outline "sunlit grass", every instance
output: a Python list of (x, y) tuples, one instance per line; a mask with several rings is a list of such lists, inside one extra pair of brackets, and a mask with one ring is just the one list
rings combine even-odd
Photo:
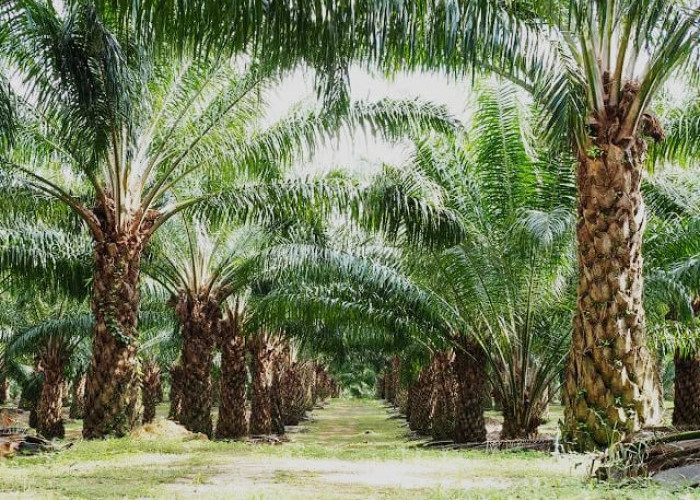
[[(622, 488), (596, 484), (585, 478), (590, 458), (581, 456), (555, 456), (532, 452), (483, 452), (447, 451), (417, 447), (418, 441), (408, 438), (404, 420), (394, 418), (378, 401), (358, 400), (336, 400), (328, 408), (313, 413), (313, 421), (306, 424), (310, 431), (290, 434), (291, 442), (276, 446), (218, 442), (166, 437), (155, 439), (113, 439), (102, 441), (77, 441), (72, 448), (54, 454), (31, 457), (17, 457), (0, 464), (0, 497), (45, 498), (345, 498), (449, 499), (456, 498), (609, 498), (617, 500), (628, 498), (695, 498), (696, 492), (665, 490), (646, 481)], [(79, 430), (79, 422), (68, 424), (71, 430)]]

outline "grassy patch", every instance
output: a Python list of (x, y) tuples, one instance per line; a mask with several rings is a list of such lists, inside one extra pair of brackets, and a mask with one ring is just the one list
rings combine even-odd
[[(148, 439), (114, 439), (94, 442), (78, 441), (72, 448), (56, 454), (33, 457), (20, 457), (0, 463), (0, 497), (47, 498), (286, 498), (380, 498), (413, 499), (512, 498), (535, 499), (570, 498), (608, 498), (618, 500), (629, 498), (696, 498), (693, 490), (670, 491), (648, 482), (614, 486), (596, 484), (585, 480), (589, 457), (555, 456), (530, 452), (459, 452), (417, 448), (417, 441), (408, 439), (404, 420), (394, 418), (378, 401), (340, 400), (313, 414), (314, 421), (308, 424), (309, 431), (290, 435), (292, 442), (280, 446), (222, 443), (178, 438)], [(79, 429), (79, 422), (70, 423), (72, 431)]]

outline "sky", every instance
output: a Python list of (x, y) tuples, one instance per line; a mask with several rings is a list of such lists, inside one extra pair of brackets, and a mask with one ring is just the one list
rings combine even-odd
[[(351, 98), (353, 102), (358, 101), (374, 102), (384, 98), (420, 100), (446, 106), (449, 112), (462, 121), (469, 120), (469, 86), (466, 80), (448, 79), (444, 74), (428, 73), (400, 74), (388, 81), (383, 75), (373, 75), (358, 67), (352, 67), (350, 71)], [(370, 175), (378, 170), (383, 163), (399, 165), (408, 158), (412, 150), (411, 144), (406, 141), (394, 145), (359, 131), (352, 134), (346, 134), (318, 148), (314, 157), (301, 162), (293, 168), (293, 174), (306, 175), (326, 172), (340, 167), (356, 175)], [(283, 80), (269, 95), (270, 109), (265, 119), (269, 124), (285, 116), (300, 101), (311, 106), (318, 105), (314, 88), (314, 76), (310, 70), (299, 70)]]

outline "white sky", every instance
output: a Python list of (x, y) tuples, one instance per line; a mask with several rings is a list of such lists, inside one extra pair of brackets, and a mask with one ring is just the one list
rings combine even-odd
[[(373, 102), (384, 98), (403, 99), (417, 99), (446, 106), (449, 112), (465, 124), (470, 120), (470, 80), (450, 78), (443, 73), (400, 73), (390, 80), (379, 74), (372, 74), (359, 67), (353, 67), (350, 71), (351, 97), (353, 101), (363, 100)], [(399, 165), (409, 157), (413, 146), (407, 141), (397, 144), (392, 144), (359, 131), (353, 135), (345, 134), (335, 141), (318, 146), (314, 157), (300, 163), (292, 169), (292, 175), (306, 175), (325, 172), (340, 168), (363, 177), (375, 173), (383, 163)], [(309, 70), (299, 70), (283, 80), (281, 84), (269, 94), (269, 109), (265, 121), (271, 123), (285, 116), (293, 107), (303, 103), (311, 106), (318, 105), (314, 84), (314, 73)], [(684, 83), (672, 80), (667, 83), (664, 98), (672, 105), (677, 106), (689, 96)]]
[[(385, 98), (400, 99), (416, 99), (446, 106), (449, 112), (462, 121), (468, 120), (469, 85), (467, 81), (451, 79), (442, 74), (430, 73), (400, 74), (390, 80), (381, 75), (372, 75), (362, 69), (355, 67), (350, 69), (351, 99), (355, 101), (362, 100), (372, 102)], [(359, 131), (351, 136), (347, 134), (332, 142), (318, 147), (314, 158), (295, 167), (293, 172), (306, 174), (331, 170), (341, 167), (355, 174), (375, 172), (382, 163), (400, 164), (407, 158), (411, 151), (410, 143), (391, 144)], [(314, 87), (314, 77), (311, 71), (299, 70), (287, 78), (275, 89), (271, 92), (269, 100), (270, 108), (265, 120), (270, 123), (285, 116), (293, 107), (302, 101), (311, 105), (317, 103)]]

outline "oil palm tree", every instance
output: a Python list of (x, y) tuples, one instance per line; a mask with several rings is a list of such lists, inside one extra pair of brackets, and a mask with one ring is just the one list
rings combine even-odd
[(663, 351), (671, 351), (675, 370), (673, 424), (680, 428), (698, 428), (700, 424), (698, 378), (700, 371), (700, 357), (697, 350), (698, 304), (700, 277), (697, 272), (697, 260), (700, 249), (698, 230), (700, 208), (695, 170), (682, 172), (670, 171), (651, 175), (644, 186), (644, 193), (650, 207), (650, 236), (645, 245), (645, 271), (648, 277), (645, 293), (645, 307), (648, 312), (652, 339)]
[[(204, 221), (184, 221), (164, 236), (157, 257), (147, 264), (147, 273), (163, 285), (173, 296), (174, 310), (182, 329), (182, 350), (180, 362), (183, 368), (181, 386), (182, 407), (178, 420), (190, 430), (212, 435), (212, 394), (211, 371), (215, 345), (222, 339), (222, 326), (226, 326), (226, 336), (237, 328), (236, 324), (224, 325), (224, 312), (227, 300), (237, 294), (244, 294), (246, 282), (245, 267), (252, 255), (256, 253), (267, 237), (264, 233), (251, 228), (210, 231)], [(239, 312), (231, 312), (235, 317)]]
[(64, 299), (53, 303), (42, 301), (32, 294), (32, 303), (18, 303), (16, 311), (25, 311), (25, 324), (15, 324), (15, 331), (8, 343), (6, 356), (16, 358), (28, 356), (37, 360), (37, 371), (42, 379), (36, 410), (36, 427), (38, 432), (49, 439), (58, 437), (63, 439), (65, 431), (62, 414), (64, 391), (69, 373), (69, 364), (74, 353), (84, 344), (88, 343), (92, 325), (92, 318), (86, 307), (81, 308)]

